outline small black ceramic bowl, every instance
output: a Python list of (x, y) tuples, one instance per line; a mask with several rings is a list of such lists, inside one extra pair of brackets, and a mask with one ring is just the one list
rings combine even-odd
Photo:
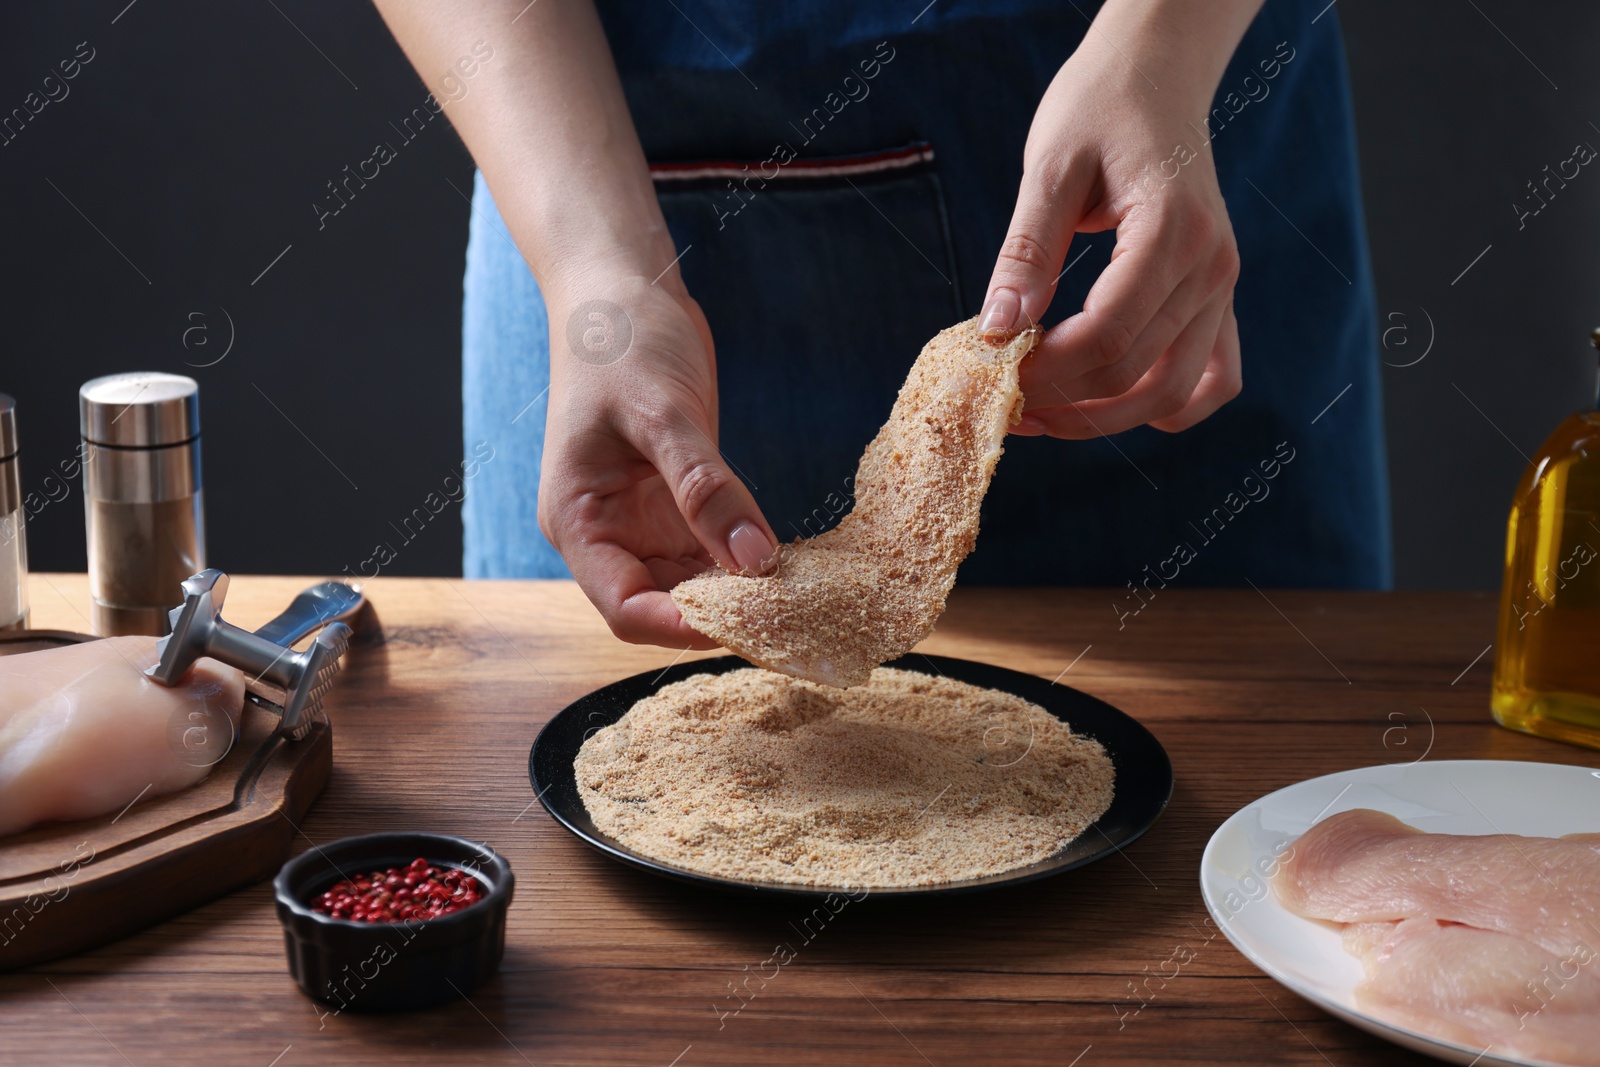
[[(284, 929), (289, 970), (300, 987), (310, 996), (329, 1005), (334, 1011), (390, 1011), (422, 1008), (466, 995), (494, 975), (503, 956), (507, 913), (515, 882), (508, 862), (493, 850), (457, 836), (422, 832), (393, 832), (350, 837), (307, 850), (284, 865), (274, 880), (278, 916)], [(313, 910), (310, 903), (342, 879), (392, 867), (403, 867), (419, 856), (440, 867), (460, 867), (484, 886), (484, 897), (473, 905), (428, 921), (367, 923), (336, 918)]]

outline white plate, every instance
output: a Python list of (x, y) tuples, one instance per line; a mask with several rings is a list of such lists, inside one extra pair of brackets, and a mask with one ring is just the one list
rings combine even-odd
[(1427, 832), (1477, 835), (1499, 833), (1546, 837), (1600, 830), (1600, 770), (1562, 765), (1504, 761), (1430, 761), (1397, 766), (1368, 767), (1305, 781), (1265, 796), (1234, 814), (1216, 830), (1203, 853), (1200, 878), (1203, 898), (1216, 926), (1253, 964), (1297, 994), (1343, 1020), (1407, 1048), (1454, 1063), (1522, 1067), (1542, 1061), (1503, 1058), (1383, 1022), (1356, 1007), (1352, 991), (1363, 975), (1360, 963), (1345, 951), (1336, 927), (1296, 916), (1278, 904), (1267, 883), (1277, 857), (1316, 821), (1341, 811), (1364, 807), (1385, 812)]

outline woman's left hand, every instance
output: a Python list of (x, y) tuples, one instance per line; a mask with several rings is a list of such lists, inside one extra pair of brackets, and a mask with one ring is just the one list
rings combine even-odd
[[(986, 333), (999, 338), (1039, 321), (1052, 299), (1074, 233), (1116, 229), (1116, 250), (1078, 312), (1049, 330), (1021, 370), (1026, 409), (1015, 433), (1079, 439), (1112, 434), (1145, 424), (1176, 433), (1201, 421), (1239, 393), (1241, 383), (1239, 337), (1231, 302), (1240, 259), (1203, 130), (1218, 77), (1237, 43), (1238, 35), (1222, 34), (1210, 46), (1222, 54), (1196, 61), (1205, 44), (1156, 17), (1128, 31), (1115, 24), (1115, 5), (1109, 2), (1085, 40), (1052, 81), (1036, 113), (1028, 138), (1018, 202), (978, 321)], [(1236, 5), (1244, 28), (1256, 5)], [(1161, 88), (1152, 87), (1141, 67), (1163, 78)], [(1108, 35), (1123, 35), (1121, 48)]]

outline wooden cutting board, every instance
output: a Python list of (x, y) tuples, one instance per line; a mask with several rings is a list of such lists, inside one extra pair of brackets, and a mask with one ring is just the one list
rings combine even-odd
[[(332, 735), (325, 719), (298, 743), (275, 735), (278, 717), (246, 700), (236, 744), (203, 781), (181, 792), (153, 798), (131, 798), (126, 810), (91, 819), (46, 824), (0, 839), (0, 971), (56, 958), (119, 938), (274, 874), (288, 856), (296, 828), (327, 783), (332, 769)], [(34, 630), (0, 634), (0, 654), (13, 654), (96, 639), (89, 635), (63, 631)]]

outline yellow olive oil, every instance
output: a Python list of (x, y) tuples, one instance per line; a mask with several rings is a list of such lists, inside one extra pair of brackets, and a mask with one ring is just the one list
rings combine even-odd
[(1495, 718), (1504, 726), (1540, 736), (1600, 748), (1600, 411), (1582, 411), (1566, 419), (1542, 446), (1520, 480), (1509, 517), (1505, 565), (1491, 702)]

